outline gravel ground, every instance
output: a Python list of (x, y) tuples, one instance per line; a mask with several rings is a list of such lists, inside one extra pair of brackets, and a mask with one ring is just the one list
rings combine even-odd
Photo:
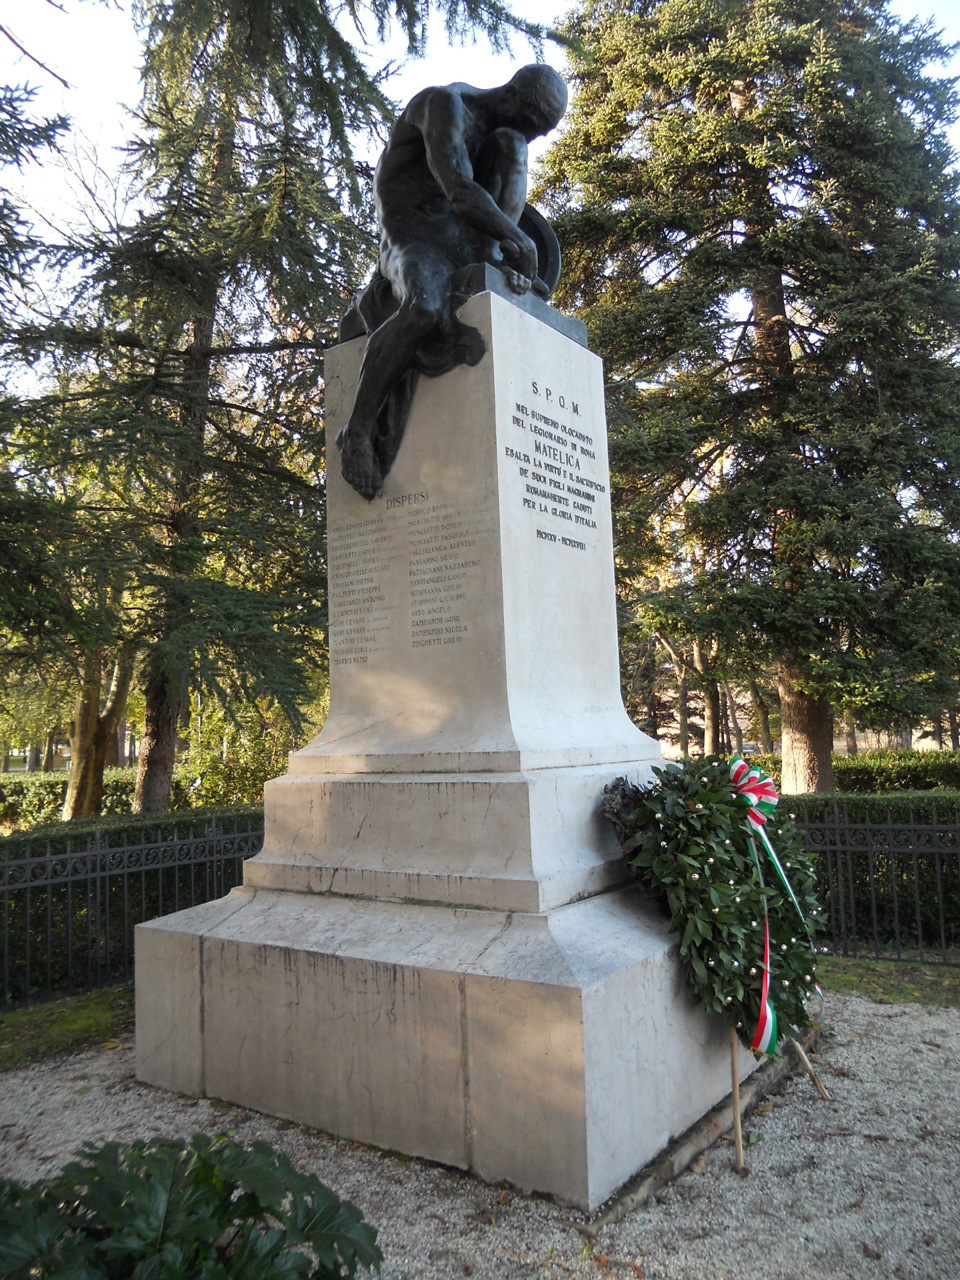
[(526, 1277), (609, 1276), (669, 1280), (840, 1280), (864, 1277), (904, 1280), (960, 1280), (960, 1010), (876, 1004), (858, 998), (833, 996), (828, 1003), (829, 1021), (816, 1065), (834, 1100), (822, 1102), (806, 1075), (794, 1075), (744, 1127), (756, 1140), (747, 1150), (748, 1177), (731, 1172), (732, 1146), (721, 1140), (651, 1203), (591, 1235), (586, 1215), (545, 1201), (486, 1186), (455, 1170), (389, 1155), (232, 1106), (167, 1093), (136, 1082), (130, 1041), (6, 1073), (0, 1088), (0, 1176), (28, 1180), (52, 1172), (85, 1140), (188, 1135), (200, 1130), (228, 1131), (241, 1141), (267, 1140), (359, 1206), (380, 1233), (385, 1280)]

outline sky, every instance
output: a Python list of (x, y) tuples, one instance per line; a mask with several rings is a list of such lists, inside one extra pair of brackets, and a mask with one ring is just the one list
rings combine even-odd
[[(130, 15), (130, 0), (0, 0), (0, 25), (49, 70), (44, 70), (0, 35), (0, 75), (7, 84), (30, 84), (39, 90), (34, 109), (45, 116), (61, 112), (72, 119), (75, 131), (69, 146), (78, 146), (89, 160), (93, 153), (107, 174), (117, 166), (117, 148), (130, 128), (123, 104), (134, 106), (139, 98), (139, 45)], [(426, 57), (408, 61), (388, 86), (391, 97), (404, 102), (425, 85), (463, 80), (486, 88), (506, 80), (518, 66), (535, 58), (524, 37), (513, 37), (511, 54), (495, 55), (483, 36), (476, 43), (448, 46), (440, 22), (433, 26)], [(83, 192), (72, 195), (69, 181), (50, 164), (24, 173), (22, 190), (37, 216), (55, 221), (75, 202), (83, 203)], [(897, 0), (891, 7), (903, 17), (932, 18), (950, 41), (960, 43), (960, 7), (955, 0)], [(554, 24), (571, 5), (569, 0), (514, 0), (515, 11), (525, 18), (546, 25)], [(402, 41), (383, 47), (371, 42), (367, 54), (372, 70), (403, 57)], [(566, 59), (562, 49), (548, 42), (544, 49), (546, 60), (561, 70)], [(534, 161), (549, 143), (541, 139), (531, 149)], [(960, 151), (960, 127), (956, 127), (953, 135)], [(960, 76), (959, 57), (951, 70)]]

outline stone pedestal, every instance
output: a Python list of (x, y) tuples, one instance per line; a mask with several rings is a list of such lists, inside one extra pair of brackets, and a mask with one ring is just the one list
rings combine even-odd
[[(245, 865), (244, 887), (217, 901), (139, 927), (137, 941), (137, 1061), (140, 1078), (169, 1087), (219, 1096), (360, 1140), (432, 1158), (592, 1209), (729, 1090), (728, 1041), (721, 1025), (689, 1004), (664, 922), (625, 881), (616, 838), (597, 812), (603, 786), (619, 774), (644, 779), (660, 754), (627, 718), (620, 699), (610, 510), (600, 362), (550, 309), (528, 300), (525, 310), (490, 290), (468, 300), (460, 315), (483, 334), (487, 354), (479, 365), (420, 382), (404, 442), (379, 500), (367, 504), (331, 469), (328, 478), (331, 710), (321, 735), (291, 758), (289, 774), (267, 784), (265, 849)], [(349, 413), (363, 345), (360, 339), (327, 353), (327, 432), (330, 443)]]

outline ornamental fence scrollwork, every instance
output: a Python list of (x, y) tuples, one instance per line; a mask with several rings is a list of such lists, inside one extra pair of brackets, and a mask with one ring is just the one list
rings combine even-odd
[(176, 835), (154, 840), (125, 840), (110, 830), (56, 841), (19, 841), (17, 856), (0, 850), (0, 924), (3, 930), (0, 958), (0, 1011), (36, 1001), (130, 979), (133, 971), (133, 933), (136, 923), (220, 897), (242, 881), (242, 860), (259, 852), (263, 842), (263, 813), (252, 812), (222, 820), (211, 817), (195, 836)]
[(819, 940), (844, 955), (913, 960), (954, 965), (960, 964), (960, 811), (879, 820), (853, 818), (837, 803), (820, 819), (804, 815), (797, 821), (804, 831), (806, 848), (815, 860), (820, 878), (818, 887), (825, 929)]

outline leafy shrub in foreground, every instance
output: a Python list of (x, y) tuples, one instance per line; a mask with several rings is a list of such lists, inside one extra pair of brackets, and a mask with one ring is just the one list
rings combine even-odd
[(124, 1146), (111, 1142), (98, 1147), (88, 1145), (54, 1178), (28, 1186), (0, 1182), (0, 1279), (16, 1280), (206, 1280), (341, 1280), (356, 1273), (358, 1266), (379, 1268), (382, 1256), (375, 1242), (376, 1234), (353, 1205), (342, 1200), (315, 1177), (298, 1172), (285, 1155), (260, 1142), (247, 1149), (229, 1140), (197, 1134), (188, 1143), (160, 1138)]

